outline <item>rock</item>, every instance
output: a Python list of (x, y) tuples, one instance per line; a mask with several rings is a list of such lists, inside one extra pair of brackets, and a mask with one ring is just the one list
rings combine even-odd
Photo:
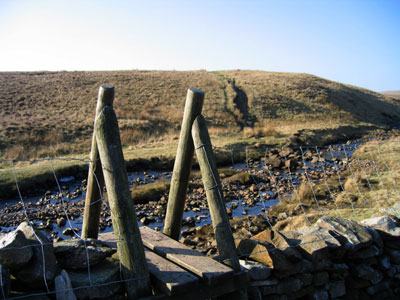
[(297, 161), (298, 160), (293, 159), (289, 159), (285, 161), (285, 165), (286, 169), (289, 169), (289, 167), (291, 172), (295, 171), (298, 168), (299, 164)]
[(94, 266), (101, 262), (106, 258), (109, 257), (117, 251), (109, 247), (104, 244), (100, 241), (96, 240), (88, 240), (70, 239), (68, 240), (61, 241), (53, 244), (55, 253), (57, 260), (61, 267), (68, 269), (78, 269), (87, 268), (89, 262), (90, 267)]
[[(285, 294), (289, 295), (294, 292), (299, 291), (301, 288), (301, 283), (299, 279), (291, 277), (279, 280), (278, 285), (262, 286), (260, 288), (260, 290), (263, 296), (274, 294)], [(268, 299), (270, 299), (269, 296)]]
[(391, 265), (389, 256), (384, 256), (379, 259), (380, 265), (381, 265), (383, 269), (388, 270), (391, 268)]
[(1, 278), (0, 285), (0, 299), (6, 299), (8, 296), (11, 286), (10, 272), (9, 271), (6, 267), (0, 264), (0, 274)]
[(296, 278), (300, 280), (302, 288), (303, 288), (312, 284), (313, 280), (313, 275), (310, 273), (303, 273), (296, 275)]
[(387, 273), (388, 276), (392, 278), (395, 278), (397, 274), (398, 276), (400, 273), (400, 265), (392, 265), (388, 272)]
[(304, 258), (310, 260), (314, 263), (318, 264), (326, 260), (330, 256), (331, 252), (341, 253), (341, 244), (325, 229), (314, 226), (308, 226), (300, 229), (296, 232), (292, 231), (285, 231), (281, 232), (286, 238), (292, 247), (296, 247), (300, 251)]
[(261, 243), (251, 239), (242, 239), (240, 240), (236, 240), (235, 242), (239, 252), (242, 255), (246, 256), (251, 259), (261, 263), (273, 269), (273, 273), (279, 278), (286, 277), (290, 275), (295, 274), (299, 271), (301, 267), (301, 263), (294, 264), (288, 260), (281, 250), (273, 247), (273, 245), (266, 243)]
[(259, 288), (255, 286), (248, 286), (247, 289), (248, 299), (255, 300), (262, 300), (262, 295)]
[(22, 269), (14, 274), (16, 278), (27, 284), (27, 285), (35, 288), (39, 287), (43, 287), (52, 283), (53, 280), (58, 271), (58, 268), (53, 246), (49, 239), (42, 232), (32, 229), (34, 228), (25, 221), (18, 226), (17, 230), (21, 230), (29, 241), (33, 254), (32, 258), (28, 264)]
[(368, 265), (363, 264), (355, 266), (353, 269), (354, 274), (359, 278), (366, 280), (369, 280), (372, 284), (376, 284), (380, 282), (383, 278), (383, 277), (382, 273)]
[(102, 263), (90, 269), (90, 273), (91, 283), (94, 287), (87, 287), (90, 286), (89, 278), (87, 270), (74, 270), (68, 272), (71, 283), (73, 288), (75, 288), (75, 294), (78, 299), (87, 299), (106, 298), (111, 297), (121, 291), (122, 287), (120, 275), (120, 270), (118, 266), (106, 260)]
[(76, 300), (76, 297), (72, 288), (71, 282), (67, 272), (63, 269), (60, 274), (60, 275), (55, 278), (55, 284), (56, 296), (57, 300)]
[[(386, 290), (390, 290), (390, 283), (388, 281), (384, 281), (379, 284), (371, 286), (366, 289), (368, 294), (371, 295), (375, 295), (382, 291)], [(378, 299), (383, 299), (381, 298), (375, 298)]]
[(252, 239), (256, 240), (260, 242), (264, 242), (272, 244), (275, 248), (279, 248), (288, 259), (292, 262), (296, 263), (301, 261), (302, 257), (300, 253), (286, 240), (285, 236), (278, 231), (273, 230), (269, 229), (267, 229), (252, 237)]
[(313, 285), (317, 286), (321, 286), (329, 282), (329, 276), (328, 272), (324, 271), (319, 272), (313, 273)]
[(56, 222), (58, 227), (60, 227), (60, 228), (65, 226), (66, 224), (66, 219), (64, 217), (60, 217), (59, 219), (58, 217)]
[(390, 257), (391, 260), (393, 264), (400, 264), (400, 250), (398, 250), (388, 249), (388, 250)]
[(395, 224), (391, 218), (387, 216), (381, 216), (379, 217), (371, 218), (362, 220), (360, 223), (364, 225), (387, 232), (391, 231), (397, 228)]
[(250, 280), (255, 281), (260, 281), (268, 279), (271, 275), (272, 269), (259, 263), (251, 261), (245, 260), (241, 260), (240, 258), (239, 262), (241, 266), (242, 270), (247, 271), (249, 276)]
[(32, 250), (30, 246), (30, 242), (26, 238), (23, 232), (19, 230), (15, 230), (5, 235), (0, 241), (0, 264), (8, 268), (12, 271), (16, 271), (20, 269), (29, 262), (33, 255)]
[(283, 162), (278, 155), (272, 155), (265, 159), (265, 163), (272, 166), (274, 168), (279, 168), (283, 166)]
[(346, 293), (345, 281), (331, 281), (325, 285), (325, 289), (328, 291), (331, 298), (332, 299), (334, 299), (345, 295)]
[(359, 250), (348, 255), (348, 258), (355, 259), (365, 259), (377, 256), (382, 254), (383, 250), (374, 245), (372, 245), (367, 247), (366, 247)]
[(317, 225), (318, 227), (323, 228), (337, 232), (339, 234), (335, 238), (348, 249), (354, 251), (366, 246), (372, 244), (373, 240), (372, 236), (367, 229), (363, 226), (354, 221), (335, 217), (325, 216), (318, 220)]
[(313, 298), (311, 299), (318, 300), (329, 300), (329, 295), (327, 291), (325, 290), (316, 290), (313, 294)]
[(62, 231), (63, 235), (68, 236), (73, 236), (74, 234), (74, 230), (71, 228), (66, 228), (63, 232)]
[(240, 185), (248, 185), (254, 182), (252, 176), (248, 173), (239, 173), (224, 179), (223, 178), (222, 183), (225, 185), (233, 185), (231, 184)]
[(397, 218), (400, 218), (400, 201), (397, 201), (392, 207), (386, 208), (381, 208), (380, 211), (381, 213), (386, 214), (393, 216)]

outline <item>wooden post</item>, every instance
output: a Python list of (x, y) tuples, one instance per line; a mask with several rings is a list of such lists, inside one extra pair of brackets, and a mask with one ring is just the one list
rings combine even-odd
[[(219, 176), (205, 119), (202, 115), (198, 115), (193, 124), (192, 133), (196, 154), (200, 167), (204, 187), (210, 212), (220, 258), (222, 262), (228, 265), (237, 272), (241, 271), (237, 253), (227, 213), (221, 184)], [(246, 290), (239, 290), (223, 297), (225, 299), (247, 299), (247, 294)]]
[(188, 89), (182, 125), (178, 147), (176, 156), (174, 166), (170, 189), (165, 221), (163, 233), (176, 240), (179, 239), (184, 208), (184, 204), (186, 196), (194, 150), (193, 142), (191, 132), (192, 125), (194, 120), (201, 113), (205, 92), (195, 89)]
[(105, 106), (101, 111), (95, 121), (95, 129), (97, 144), (102, 165), (109, 203), (110, 205), (114, 231), (115, 235), (118, 239), (117, 244), (119, 256), (122, 267), (122, 273), (128, 295), (129, 299), (137, 299), (151, 294), (150, 279), (143, 246), (137, 221), (134, 203), (130, 193), (127, 172), (122, 150), (118, 125), (117, 118), (113, 109), (111, 106)]
[[(90, 162), (91, 160), (87, 182), (87, 186), (82, 231), (82, 238), (86, 239), (89, 238), (97, 239), (98, 235), (100, 215), (102, 202), (101, 203), (102, 192), (104, 185), (104, 179), (96, 141), (95, 132), (93, 134), (90, 157)], [(102, 85), (99, 89), (95, 118), (106, 105), (112, 106), (114, 98), (114, 87), (110, 85)]]

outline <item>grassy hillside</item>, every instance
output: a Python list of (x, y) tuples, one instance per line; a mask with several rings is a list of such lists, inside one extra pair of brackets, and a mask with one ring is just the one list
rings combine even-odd
[[(119, 120), (123, 144), (132, 148), (143, 147), (154, 142), (169, 143), (177, 138), (182, 117), (186, 91), (190, 86), (206, 91), (204, 114), (210, 124), (210, 131), (217, 141), (221, 137), (231, 136), (230, 144), (244, 137), (268, 137), (272, 136), (279, 139), (278, 143), (287, 143), (299, 130), (306, 136), (305, 130), (337, 130), (351, 127), (356, 129), (390, 125), (400, 121), (400, 101), (371, 91), (334, 82), (314, 76), (305, 74), (264, 72), (258, 71), (232, 71), (208, 72), (203, 70), (182, 72), (178, 71), (128, 71), (0, 73), (0, 149), (2, 158), (28, 158), (54, 156), (81, 153), (87, 153), (89, 149), (98, 87), (105, 83), (114, 85), (116, 89), (116, 97), (114, 105)], [(262, 142), (269, 143), (265, 138)]]

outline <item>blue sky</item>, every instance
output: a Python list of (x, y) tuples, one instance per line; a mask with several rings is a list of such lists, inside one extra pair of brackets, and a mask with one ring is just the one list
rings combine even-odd
[(196, 70), (248, 69), (272, 71), (309, 73), (329, 79), (367, 88), (377, 91), (390, 90), (400, 90), (400, 0), (348, 1), (337, 0), (303, 1), (250, 1), (221, 0), (209, 1), (155, 1), (99, 1), (15, 0), (0, 0), (0, 71), (65, 70), (123, 70), (131, 69)]

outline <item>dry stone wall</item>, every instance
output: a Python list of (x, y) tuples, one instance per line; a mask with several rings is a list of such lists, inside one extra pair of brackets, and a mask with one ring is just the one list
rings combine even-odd
[(242, 268), (248, 270), (251, 283), (248, 291), (250, 299), (262, 300), (311, 299), (319, 300), (338, 299), (364, 300), (373, 299), (400, 299), (400, 228), (396, 227), (394, 220), (386, 216), (365, 220), (360, 224), (351, 220), (325, 216), (318, 221), (315, 226), (305, 227), (297, 231), (276, 231), (268, 229), (249, 239), (244, 239), (237, 241), (238, 250), (247, 260), (241, 260)]

